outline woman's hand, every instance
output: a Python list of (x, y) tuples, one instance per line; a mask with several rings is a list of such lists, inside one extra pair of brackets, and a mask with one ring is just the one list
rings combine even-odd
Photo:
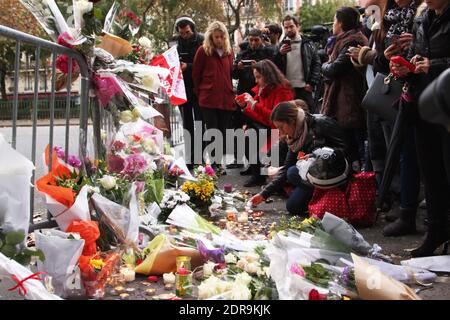
[(384, 55), (388, 61), (389, 60), (394, 56), (402, 54), (401, 53), (401, 51), (399, 47), (395, 44), (391, 44), (388, 48), (386, 48), (384, 52)]
[(406, 67), (399, 64), (397, 64), (391, 61), (390, 64), (390, 69), (393, 74), (397, 77), (402, 78), (409, 74), (410, 72), (410, 70)]
[(416, 66), (415, 73), (428, 73), (429, 71), (430, 65), (430, 61), (428, 58), (419, 56), (418, 54), (411, 59), (411, 63), (412, 63)]
[(404, 52), (408, 51), (412, 43), (413, 35), (409, 33), (404, 33), (399, 36), (398, 43), (399, 44), (402, 51)]
[(250, 203), (251, 202), (253, 207), (256, 207), (265, 200), (263, 196), (260, 194), (258, 194), (254, 196), (250, 199)]
[(360, 51), (362, 47), (361, 45), (358, 45), (358, 47), (349, 47), (348, 49), (347, 56), (351, 56), (349, 57), (355, 61), (358, 61)]
[(255, 101), (251, 95), (247, 93), (246, 93), (244, 97), (245, 102), (251, 105), (252, 105), (256, 102)]

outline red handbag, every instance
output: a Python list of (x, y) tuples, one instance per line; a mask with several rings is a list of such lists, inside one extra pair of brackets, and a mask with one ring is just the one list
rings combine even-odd
[(315, 188), (313, 195), (308, 207), (310, 216), (315, 216), (321, 219), (326, 212), (331, 213), (346, 220), (354, 226), (363, 227), (368, 227), (374, 224), (376, 217), (376, 208), (375, 204), (376, 196), (376, 181), (374, 172), (362, 172), (353, 175), (345, 188), (339, 187), (326, 190)]

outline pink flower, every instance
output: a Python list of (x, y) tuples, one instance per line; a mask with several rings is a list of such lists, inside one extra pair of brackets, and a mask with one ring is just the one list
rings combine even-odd
[(113, 142), (112, 147), (113, 148), (111, 148), (113, 152), (117, 152), (122, 150), (125, 146), (125, 145), (126, 144), (121, 141), (117, 140)]
[(145, 184), (145, 182), (141, 181), (137, 181), (136, 184), (136, 193), (140, 193), (144, 190)]
[[(70, 73), (69, 72), (68, 68), (69, 62), (69, 57), (66, 55), (59, 55), (56, 61), (56, 68), (62, 72), (66, 74)], [(73, 73), (78, 69), (78, 65), (76, 60), (72, 59), (72, 73)]]
[(309, 293), (309, 300), (327, 300), (327, 296), (323, 294), (320, 294), (316, 289), (312, 289)]
[(113, 155), (109, 155), (108, 158), (108, 170), (113, 173), (121, 173), (124, 168), (124, 159), (120, 157)]
[(74, 46), (69, 43), (68, 40), (73, 40), (73, 39), (70, 34), (69, 35), (66, 31), (58, 36), (57, 42), (58, 44), (69, 48), (73, 48)]
[(211, 167), (213, 166), (207, 165), (206, 165), (204, 169), (204, 173), (209, 176), (214, 176), (215, 174), (215, 172), (213, 168)]
[(65, 158), (65, 154), (64, 150), (60, 147), (59, 146), (55, 146), (54, 148), (54, 152), (55, 151), (57, 156), (59, 159), (63, 159)]
[(147, 167), (147, 163), (145, 159), (142, 155), (138, 154), (132, 154), (125, 158), (124, 167), (122, 173), (129, 176), (134, 177), (138, 176), (138, 175), (144, 173)]
[(290, 270), (293, 273), (298, 275), (302, 277), (305, 277), (305, 272), (302, 267), (301, 267), (297, 264), (292, 264)]
[(81, 166), (81, 162), (79, 158), (78, 157), (74, 155), (70, 155), (68, 158), (68, 164), (75, 168), (79, 168)]

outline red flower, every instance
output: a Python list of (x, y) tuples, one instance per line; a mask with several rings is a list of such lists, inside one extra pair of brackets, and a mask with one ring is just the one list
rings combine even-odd
[(136, 265), (140, 265), (143, 261), (142, 259), (137, 259), (136, 264)]
[(156, 282), (158, 281), (158, 277), (156, 276), (149, 276), (147, 279), (147, 281), (152, 282)]
[(309, 293), (309, 300), (327, 300), (327, 296), (323, 294), (320, 294), (316, 289), (312, 289)]
[[(62, 72), (66, 74), (68, 74), (69, 70), (68, 71), (69, 57), (66, 55), (59, 55), (56, 61), (56, 68)], [(74, 73), (77, 68), (78, 70), (78, 65), (76, 60), (74, 59), (72, 59), (72, 73)]]

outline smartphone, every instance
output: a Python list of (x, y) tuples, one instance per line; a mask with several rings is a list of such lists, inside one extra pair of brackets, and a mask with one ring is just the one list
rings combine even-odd
[(408, 61), (404, 58), (401, 56), (393, 56), (391, 59), (391, 61), (397, 64), (399, 64), (406, 67), (412, 72), (414, 72), (416, 68), (415, 65)]
[(291, 45), (291, 40), (289, 38), (285, 38), (282, 42), (282, 44)]
[(252, 61), (254, 60), (241, 60), (242, 63), (246, 66), (251, 66), (252, 65)]

